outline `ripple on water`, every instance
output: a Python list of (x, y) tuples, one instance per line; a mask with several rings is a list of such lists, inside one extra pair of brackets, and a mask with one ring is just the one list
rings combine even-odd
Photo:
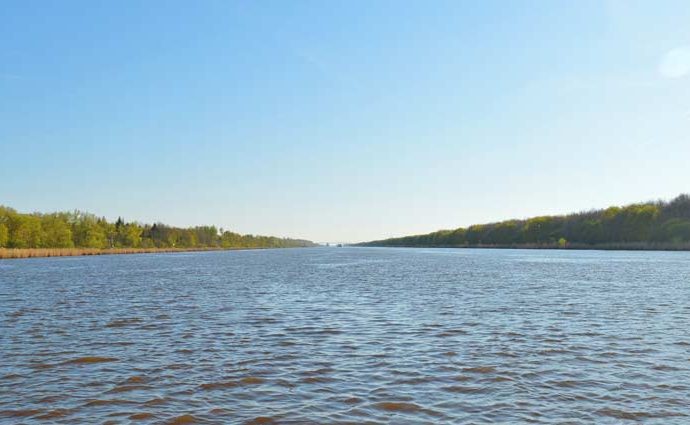
[(56, 366), (55, 364), (45, 363), (31, 363), (27, 366), (30, 368), (37, 371), (54, 368)]
[(4, 410), (0, 411), (0, 417), (15, 418), (22, 418), (34, 416), (40, 414), (45, 411), (41, 409), (17, 409), (15, 410)]
[(133, 325), (141, 324), (143, 322), (142, 319), (138, 318), (126, 318), (124, 319), (119, 319), (113, 320), (109, 322), (105, 325), (105, 328), (114, 328), (127, 327)]
[(81, 357), (66, 361), (64, 364), (68, 364), (83, 365), (100, 363), (115, 362), (120, 360), (114, 357), (92, 356), (84, 356), (86, 357)]
[(202, 390), (215, 390), (220, 389), (231, 388), (239, 386), (239, 383), (236, 381), (222, 381), (224, 382), (219, 382), (205, 383), (200, 385), (199, 388)]
[(462, 369), (462, 371), (467, 373), (486, 374), (495, 373), (497, 369), (493, 366), (477, 366), (475, 367), (469, 367)]
[(455, 337), (453, 336), (467, 335), (469, 331), (462, 329), (449, 329), (451, 330), (446, 330), (438, 333), (437, 336), (442, 338)]
[(251, 376), (249, 377), (245, 377), (240, 380), (240, 384), (247, 385), (256, 385), (261, 384), (265, 382), (265, 379), (260, 377), (255, 377)]
[(147, 378), (143, 376), (136, 375), (128, 378), (124, 381), (122, 383), (123, 385), (130, 384), (142, 384), (147, 382), (148, 380)]
[(151, 386), (147, 385), (121, 385), (115, 387), (108, 391), (108, 393), (119, 393), (135, 391), (140, 390), (147, 390), (152, 388)]
[[(678, 300), (690, 299), (690, 254), (520, 251), (318, 249), (304, 250), (203, 253), (178, 256), (125, 256), (24, 262), (0, 272), (0, 325), (7, 325), (0, 332), (0, 423), (150, 423), (154, 424), (231, 423), (514, 423), (535, 422), (688, 423), (686, 415), (690, 376), (687, 329), (690, 307)], [(313, 267), (321, 261), (340, 265), (332, 268)]]
[(309, 376), (301, 379), (300, 382), (307, 384), (320, 384), (327, 383), (335, 381), (335, 379), (331, 377), (327, 376)]
[(178, 425), (195, 424), (200, 422), (196, 417), (190, 414), (186, 414), (184, 415), (178, 416), (171, 419), (166, 422), (167, 425)]
[(156, 417), (154, 414), (146, 412), (139, 412), (141, 413), (137, 413), (131, 414), (128, 418), (131, 420), (150, 420), (155, 418)]
[(94, 399), (88, 401), (83, 405), (87, 407), (98, 406), (128, 405), (137, 404), (136, 402), (130, 400), (120, 399)]
[(454, 393), (470, 394), (474, 394), (486, 392), (485, 388), (470, 386), (452, 385), (454, 386), (447, 386), (442, 388), (443, 391)]
[(259, 416), (245, 422), (245, 425), (272, 425), (277, 423), (276, 419), (269, 417), (263, 416)]
[(58, 408), (59, 409), (54, 409), (36, 417), (37, 419), (46, 420), (55, 419), (67, 416), (71, 414), (75, 411), (74, 409)]
[(142, 404), (145, 406), (157, 406), (166, 404), (170, 401), (169, 400), (168, 398), (162, 398), (158, 397), (158, 398), (149, 399)]
[(415, 403), (405, 402), (380, 402), (374, 404), (374, 407), (381, 410), (389, 411), (410, 412), (415, 412), (423, 409)]

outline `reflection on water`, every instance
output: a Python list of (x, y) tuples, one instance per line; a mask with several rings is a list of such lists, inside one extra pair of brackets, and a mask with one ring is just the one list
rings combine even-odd
[(479, 250), (309, 249), (9, 260), (0, 265), (0, 423), (253, 423), (618, 423), (627, 419), (659, 424), (690, 423), (690, 253), (648, 253)]

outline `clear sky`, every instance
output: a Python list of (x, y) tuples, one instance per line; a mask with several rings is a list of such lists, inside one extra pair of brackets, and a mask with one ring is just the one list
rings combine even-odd
[(433, 231), (489, 221), (571, 211), (674, 196), (690, 190), (690, 1), (673, 1), (382, 1), (47, 1), (7, 0), (0, 2), (0, 202), (24, 212), (82, 209), (105, 217), (180, 225), (213, 224), (240, 232), (302, 237), (318, 241), (358, 241)]

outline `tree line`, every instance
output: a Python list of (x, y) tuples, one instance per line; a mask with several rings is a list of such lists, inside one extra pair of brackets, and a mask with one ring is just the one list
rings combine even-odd
[(211, 226), (199, 226), (187, 228), (180, 228), (157, 223), (151, 225), (125, 221), (120, 217), (114, 222), (109, 222), (104, 218), (80, 211), (49, 213), (20, 213), (11, 208), (0, 206), (0, 248), (95, 248), (99, 249), (118, 248), (179, 248), (183, 249), (204, 248), (274, 248), (315, 246), (312, 242), (305, 240), (273, 237), (267, 236), (243, 235)]
[(690, 195), (683, 194), (668, 202), (660, 201), (634, 204), (621, 207), (612, 207), (565, 215), (535, 217), (523, 220), (508, 220), (494, 223), (474, 225), (468, 227), (451, 230), (443, 230), (427, 234), (387, 239), (359, 244), (365, 246), (431, 247), (509, 247), (636, 248), (690, 249)]

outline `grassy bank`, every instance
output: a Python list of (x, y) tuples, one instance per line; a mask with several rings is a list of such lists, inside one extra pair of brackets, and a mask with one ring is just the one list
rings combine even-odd
[(24, 258), (47, 257), (81, 256), (96, 255), (134, 254), (153, 253), (194, 252), (201, 251), (236, 250), (239, 249), (258, 249), (256, 248), (118, 248), (106, 249), (84, 248), (28, 248), (24, 249), (16, 248), (0, 248), (0, 259), (19, 259)]

